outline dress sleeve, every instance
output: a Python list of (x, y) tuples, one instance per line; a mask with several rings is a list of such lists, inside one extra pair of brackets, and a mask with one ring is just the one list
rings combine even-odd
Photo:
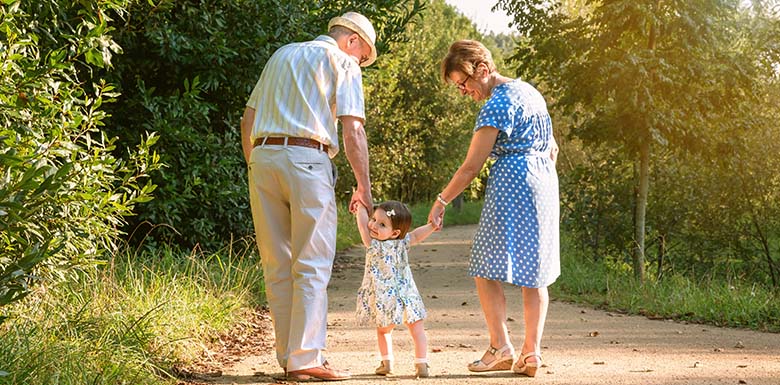
[(401, 242), (402, 246), (408, 251), (410, 249), (411, 245), (411, 235), (408, 233), (407, 233)]
[(371, 242), (368, 248), (370, 250), (379, 250), (381, 247), (381, 241), (372, 238), (371, 241)]
[(509, 100), (506, 94), (502, 92), (492, 96), (480, 110), (475, 123), (474, 132), (485, 126), (494, 127), (508, 136), (511, 136), (514, 124), (516, 110), (514, 105)]

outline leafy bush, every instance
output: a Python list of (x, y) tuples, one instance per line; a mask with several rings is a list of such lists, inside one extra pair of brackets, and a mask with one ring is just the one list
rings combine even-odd
[[(125, 146), (134, 146), (138, 140), (136, 132), (142, 128), (159, 134), (161, 141), (158, 150), (166, 167), (152, 176), (158, 187), (155, 202), (138, 207), (137, 213), (128, 226), (128, 231), (160, 241), (172, 241), (185, 247), (201, 246), (211, 250), (234, 238), (253, 233), (247, 192), (245, 168), (239, 137), (239, 120), (249, 95), (270, 55), (283, 44), (311, 39), (324, 32), (330, 18), (349, 10), (362, 12), (373, 21), (378, 33), (378, 49), (386, 52), (388, 44), (403, 38), (403, 26), (423, 8), (421, 0), (384, 0), (368, 2), (340, 1), (319, 2), (317, 8), (308, 0), (277, 1), (267, 0), (208, 0), (196, 2), (161, 0), (135, 2), (130, 5), (128, 22), (113, 35), (125, 53), (115, 60), (116, 69), (110, 73), (125, 98), (125, 102), (111, 106), (112, 118), (108, 124)], [(136, 227), (148, 222), (156, 231)], [(147, 244), (156, 245), (147, 237)]]
[(91, 70), (110, 66), (112, 56), (119, 49), (107, 34), (110, 30), (108, 12), (122, 14), (127, 1), (72, 2), (52, 0), (36, 1), (8, 1), (0, 10), (0, 106), (0, 306), (19, 300), (29, 293), (32, 283), (39, 278), (62, 279), (74, 268), (84, 268), (94, 265), (105, 250), (112, 248), (120, 233), (119, 229), (135, 204), (149, 200), (154, 187), (145, 176), (157, 167), (157, 156), (148, 149), (158, 138), (154, 135), (139, 136), (135, 150), (122, 147), (123, 160), (116, 157), (115, 139), (108, 136), (100, 129), (107, 116), (101, 106), (117, 98), (113, 86), (97, 79), (92, 83), (82, 80)]

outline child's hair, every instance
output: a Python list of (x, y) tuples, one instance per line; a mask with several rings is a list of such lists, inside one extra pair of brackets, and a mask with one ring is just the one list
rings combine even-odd
[(406, 205), (398, 201), (394, 201), (387, 201), (374, 206), (374, 209), (380, 208), (386, 212), (391, 221), (394, 230), (401, 230), (398, 239), (403, 239), (410, 227), (412, 222), (412, 218), (411, 213)]

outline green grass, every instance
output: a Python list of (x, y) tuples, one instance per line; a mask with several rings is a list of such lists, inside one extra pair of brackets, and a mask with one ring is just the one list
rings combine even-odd
[(262, 278), (253, 245), (242, 245), (242, 252), (228, 250), (212, 255), (179, 255), (169, 250), (139, 256), (127, 254), (117, 258), (91, 277), (84, 276), (66, 285), (41, 291), (13, 309), (16, 313), (0, 327), (0, 384), (172, 384), (176, 382), (165, 374), (176, 363), (186, 363), (196, 358), (217, 335), (225, 332), (242, 319), (245, 310), (259, 303), (262, 290)]
[[(244, 321), (248, 310), (263, 302), (262, 274), (254, 242), (248, 242), (210, 255), (162, 250), (152, 253), (123, 253), (89, 276), (83, 275), (59, 287), (40, 287), (37, 293), (9, 309), (13, 317), (0, 326), (0, 384), (24, 385), (29, 384), (175, 384), (168, 374), (171, 366), (192, 361), (221, 333)], [(562, 231), (562, 275), (551, 288), (552, 298), (592, 305), (603, 309), (724, 326), (742, 327), (765, 331), (780, 332), (780, 298), (770, 288), (715, 279), (696, 281), (680, 276), (672, 276), (659, 281), (648, 280), (643, 286), (635, 282), (627, 265), (591, 261), (574, 250)], [(353, 216), (342, 206), (339, 210), (338, 249), (343, 250), (360, 242)], [(445, 226), (477, 223), (481, 207), (481, 203), (466, 203), (460, 211), (449, 206), (445, 219)], [(425, 224), (430, 204), (412, 205), (414, 226)]]
[(660, 280), (648, 277), (643, 285), (633, 278), (633, 274), (627, 266), (601, 261), (595, 262), (578, 254), (564, 244), (562, 252), (562, 275), (551, 288), (551, 295), (557, 299), (593, 305), (603, 309), (643, 315), (656, 318), (672, 319), (719, 326), (747, 328), (761, 331), (780, 332), (780, 296), (775, 289), (743, 281), (710, 278), (698, 281), (680, 275), (668, 276)]

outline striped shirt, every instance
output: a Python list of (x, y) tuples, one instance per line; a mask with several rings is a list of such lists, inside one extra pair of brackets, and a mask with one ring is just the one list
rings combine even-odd
[(341, 116), (353, 116), (364, 120), (364, 102), (361, 70), (358, 64), (348, 55), (339, 49), (334, 39), (328, 36), (322, 35), (312, 41), (288, 44), (278, 49), (268, 61), (246, 105), (256, 111), (251, 137), (253, 143), (255, 138), (267, 136), (284, 136), (303, 137), (313, 139), (329, 146), (329, 155), (332, 159), (338, 152), (338, 139), (337, 118)]

